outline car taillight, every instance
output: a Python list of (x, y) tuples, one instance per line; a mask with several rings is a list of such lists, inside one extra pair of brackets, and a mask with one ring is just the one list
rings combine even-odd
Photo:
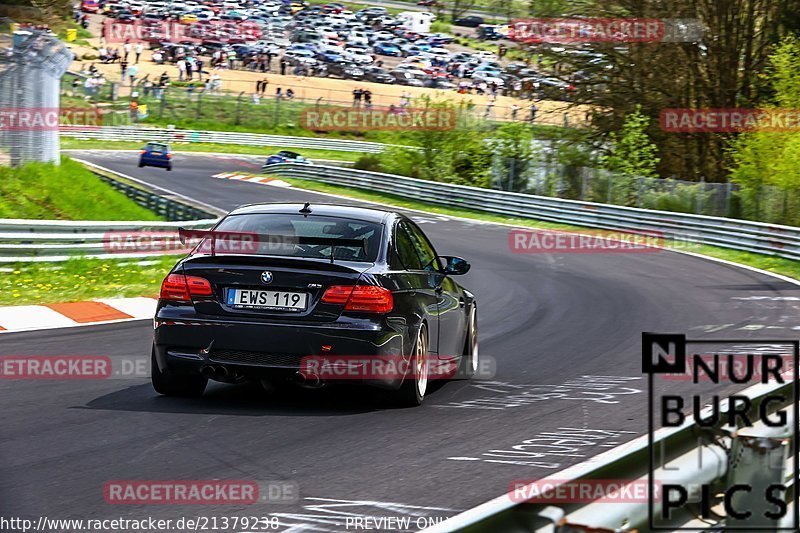
[(166, 156), (168, 159), (171, 159), (171, 154), (169, 153), (167, 153)]
[(321, 302), (332, 304), (345, 305), (344, 311), (350, 311), (374, 313), (389, 313), (393, 308), (393, 297), (391, 291), (382, 287), (367, 285), (358, 285), (354, 286), (332, 286), (327, 289), (322, 298)]
[(141, 150), (141, 154), (143, 155), (147, 153), (147, 151), (145, 150)]
[(203, 278), (195, 276), (187, 276), (180, 274), (169, 274), (162, 283), (160, 294), (161, 299), (177, 301), (190, 301), (192, 296), (211, 296), (213, 292), (209, 281)]

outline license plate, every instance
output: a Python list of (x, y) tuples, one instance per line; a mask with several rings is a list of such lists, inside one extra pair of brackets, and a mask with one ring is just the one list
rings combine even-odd
[(237, 289), (229, 289), (227, 293), (227, 304), (235, 308), (258, 309), (267, 309), (291, 311), (297, 312), (305, 310), (307, 305), (307, 294), (303, 293), (276, 291)]

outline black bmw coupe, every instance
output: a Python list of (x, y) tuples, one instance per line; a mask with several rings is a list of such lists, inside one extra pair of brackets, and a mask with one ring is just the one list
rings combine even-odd
[(439, 256), (428, 238), (414, 222), (402, 214), (359, 207), (327, 205), (257, 204), (240, 207), (226, 215), (211, 231), (181, 233), (198, 242), (191, 253), (178, 262), (163, 282), (156, 313), (152, 361), (152, 383), (158, 394), (199, 397), (210, 379), (233, 384), (253, 379), (269, 387), (292, 381), (312, 387), (351, 381), (388, 389), (400, 405), (420, 405), (432, 378), (472, 377), (478, 367), (478, 335), (475, 297), (453, 280), (453, 276), (467, 273), (471, 265), (459, 257)]

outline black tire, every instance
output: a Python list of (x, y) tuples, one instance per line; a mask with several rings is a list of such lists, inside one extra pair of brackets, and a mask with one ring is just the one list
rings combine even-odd
[(198, 397), (202, 395), (207, 385), (208, 380), (200, 375), (195, 376), (185, 375), (172, 375), (160, 370), (157, 364), (154, 348), (151, 354), (151, 380), (153, 387), (157, 393), (167, 396), (194, 397)]
[(172, 167), (171, 165), (167, 167), (166, 170), (168, 171), (172, 171)]
[(479, 352), (478, 335), (477, 308), (473, 306), (468, 317), (468, 325), (464, 348), (459, 367), (458, 377), (464, 379), (469, 379), (473, 377), (479, 367)]
[(428, 384), (429, 376), (428, 357), (428, 339), (426, 326), (422, 325), (419, 331), (412, 351), (411, 358), (412, 375), (407, 375), (404, 380), (399, 390), (395, 391), (394, 396), (396, 405), (400, 407), (416, 407), (422, 404)]
[(139, 168), (143, 168), (145, 165), (143, 163), (139, 163), (138, 166)]

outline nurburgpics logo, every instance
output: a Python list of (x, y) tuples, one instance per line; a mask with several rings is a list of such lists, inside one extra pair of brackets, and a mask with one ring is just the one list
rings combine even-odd
[[(642, 333), (642, 368), (648, 378), (649, 528), (654, 531), (696, 531), (697, 527), (684, 526), (687, 516), (696, 517), (708, 524), (724, 524), (725, 531), (796, 531), (800, 522), (797, 506), (789, 507), (792, 493), (789, 480), (798, 487), (798, 457), (791, 444), (800, 435), (797, 361), (800, 353), (800, 341), (780, 339), (690, 340), (683, 334)], [(745, 383), (751, 387), (729, 394), (732, 384), (741, 389)]]

